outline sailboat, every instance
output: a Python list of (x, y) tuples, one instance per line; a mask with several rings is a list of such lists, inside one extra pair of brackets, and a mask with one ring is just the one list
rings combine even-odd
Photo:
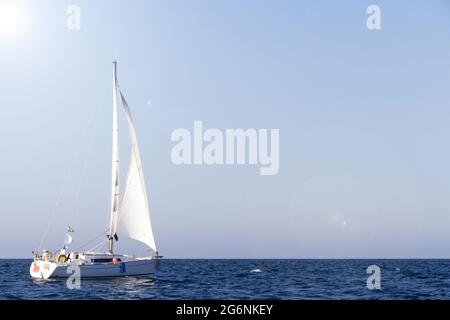
[[(72, 241), (73, 229), (69, 227), (63, 249), (53, 254), (45, 249), (42, 254), (33, 252), (33, 261), (30, 267), (30, 274), (32, 278), (44, 279), (55, 278), (66, 278), (73, 274), (73, 266), (78, 266), (81, 278), (114, 277), (144, 275), (154, 274), (161, 258), (158, 254), (151, 223), (147, 195), (135, 129), (129, 107), (119, 87), (117, 77), (117, 62), (113, 61), (112, 135), (112, 169), (110, 214), (109, 227), (106, 233), (106, 240), (109, 248), (103, 252), (88, 252), (70, 251), (68, 246)], [(118, 108), (117, 103), (119, 95), (123, 107), (131, 145), (131, 155), (126, 179), (123, 192), (119, 191), (119, 141), (118, 118)], [(114, 251), (114, 245), (118, 240), (119, 236), (135, 240), (148, 247), (150, 254), (144, 257), (137, 257), (133, 255), (119, 254)]]

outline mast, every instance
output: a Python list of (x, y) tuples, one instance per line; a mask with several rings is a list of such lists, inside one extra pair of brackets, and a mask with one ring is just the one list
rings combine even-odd
[(111, 192), (111, 203), (110, 222), (108, 238), (109, 242), (109, 253), (113, 253), (113, 244), (115, 232), (115, 221), (116, 219), (119, 201), (119, 152), (118, 129), (117, 99), (117, 61), (113, 61), (113, 104), (112, 109), (113, 113), (112, 120), (112, 169)]

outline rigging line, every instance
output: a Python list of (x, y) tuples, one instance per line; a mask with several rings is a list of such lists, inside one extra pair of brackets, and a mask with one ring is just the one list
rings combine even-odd
[(99, 248), (104, 248), (106, 249), (108, 245), (109, 244), (105, 241), (103, 241), (99, 243), (93, 247), (87, 250), (88, 252), (92, 252), (101, 251)]
[[(50, 218), (47, 222), (46, 228), (45, 228), (40, 240), (38, 248), (38, 252), (42, 247), (42, 245), (46, 238), (55, 216), (61, 200), (69, 180), (72, 174), (75, 163), (76, 162), (78, 157), (75, 155), (72, 160), (65, 178), (62, 185), (56, 201), (55, 205), (52, 209), (50, 216)], [(98, 119), (98, 117), (92, 117), (94, 118), (90, 121), (94, 123), (94, 120)]]
[(55, 215), (63, 194), (66, 186), (71, 176), (75, 162), (76, 162), (76, 157), (74, 157), (69, 168), (64, 180), (57, 198), (55, 205), (52, 209), (51, 213), (50, 218), (47, 222), (47, 224), (43, 234), (42, 234), (40, 242), (39, 243), (38, 250), (39, 252), (42, 246), (42, 245), (46, 238), (51, 225), (54, 219)]
[[(77, 187), (77, 191), (76, 191), (74, 203), (72, 207), (71, 213), (68, 220), (70, 226), (74, 216), (78, 209), (78, 203), (81, 191), (81, 187), (83, 183), (86, 173), (87, 164), (91, 154), (93, 148), (94, 136), (97, 130), (99, 115), (101, 108), (96, 108), (96, 112), (92, 112), (92, 116), (89, 127), (91, 127), (90, 134), (89, 133), (90, 140), (86, 148), (85, 156), (83, 162), (82, 168)], [(99, 102), (100, 100), (99, 106), (103, 103), (102, 97), (98, 97)]]
[(77, 248), (77, 252), (78, 251), (95, 241), (101, 237), (103, 237), (107, 231), (106, 230), (94, 238), (85, 243), (79, 247)]

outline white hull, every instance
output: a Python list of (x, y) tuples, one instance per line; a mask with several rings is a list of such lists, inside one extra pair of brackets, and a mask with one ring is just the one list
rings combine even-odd
[(75, 263), (59, 264), (52, 262), (47, 262), (40, 260), (33, 262), (30, 267), (30, 274), (33, 278), (42, 279), (67, 278), (74, 274), (76, 267), (79, 267), (80, 271), (80, 278), (87, 278), (115, 277), (132, 276), (155, 274), (156, 264), (159, 263), (158, 259), (150, 258), (144, 258), (129, 261), (121, 262), (117, 264), (109, 263), (102, 263), (80, 264)]

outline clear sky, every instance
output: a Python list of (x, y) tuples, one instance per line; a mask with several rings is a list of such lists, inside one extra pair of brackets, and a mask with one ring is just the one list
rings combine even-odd
[[(108, 223), (111, 145), (111, 60), (119, 58), (119, 82), (132, 110), (140, 145), (155, 234), (160, 253), (170, 258), (363, 258), (450, 257), (450, 5), (445, 1), (229, 1), (219, 0), (167, 1), (31, 0), (15, 1), (17, 8), (16, 30), (0, 30), (0, 200), (0, 258), (27, 257), (37, 248), (48, 222), (52, 220), (42, 246), (59, 249), (68, 223), (76, 230), (74, 248), (101, 234)], [(170, 159), (172, 130), (185, 127), (192, 132), (194, 120), (202, 120), (205, 128), (280, 128), (280, 170), (277, 176), (260, 176), (258, 165), (216, 166), (174, 165)], [(368, 31), (366, 8), (373, 3), (381, 8), (382, 30)], [(81, 8), (81, 30), (68, 30), (66, 8), (73, 3)]]

